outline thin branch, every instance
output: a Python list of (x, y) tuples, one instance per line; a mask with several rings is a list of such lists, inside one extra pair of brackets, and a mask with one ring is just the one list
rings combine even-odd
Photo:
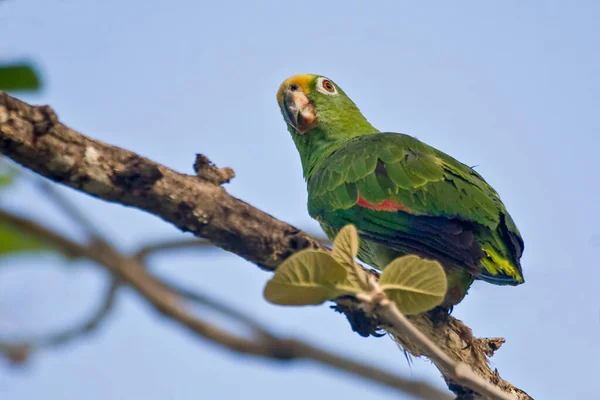
[[(215, 244), (206, 239), (189, 238), (191, 239), (168, 239), (148, 244), (141, 247), (135, 252), (134, 257), (141, 261), (145, 261), (149, 256), (167, 251), (178, 250), (183, 250), (191, 248), (199, 248), (204, 249), (211, 248), (215, 248)], [(312, 237), (323, 246), (329, 246), (332, 244), (326, 236), (313, 235)]]
[(39, 177), (35, 177), (35, 183), (40, 190), (68, 217), (82, 228), (92, 238), (98, 240), (103, 240), (100, 231), (94, 223), (82, 212), (68, 198), (58, 191), (56, 187), (46, 180), (39, 179)]
[(143, 246), (134, 254), (134, 258), (143, 262), (150, 256), (159, 253), (175, 250), (183, 250), (191, 248), (209, 248), (214, 249), (215, 247), (209, 240), (193, 238), (191, 239), (173, 239), (160, 241)]
[(119, 285), (117, 280), (112, 279), (110, 284), (106, 292), (102, 297), (104, 299), (98, 308), (87, 318), (81, 323), (54, 333), (43, 335), (36, 338), (25, 339), (21, 339), (15, 342), (11, 341), (4, 341), (0, 342), (0, 353), (5, 354), (8, 358), (13, 360), (24, 357), (33, 351), (60, 346), (89, 334), (96, 330), (108, 316), (114, 307), (117, 292)]
[(446, 399), (452, 399), (453, 397), (441, 392), (425, 383), (420, 381), (413, 381), (402, 378), (402, 384), (398, 376), (383, 371), (383, 375), (376, 371), (376, 368), (371, 367), (364, 364), (335, 354), (329, 353), (315, 347), (296, 341), (292, 341), (287, 343), (292, 352), (302, 356), (302, 358), (310, 359), (335, 368), (361, 376), (372, 376), (372, 374), (376, 374), (378, 382), (390, 387), (403, 391), (416, 397), (424, 399), (429, 398), (434, 398), (439, 400)]
[[(232, 252), (265, 269), (272, 270), (293, 253), (306, 248), (324, 248), (319, 242), (293, 227), (229, 195), (218, 183), (221, 179), (215, 179), (215, 174), (223, 175), (213, 171), (204, 176), (203, 168), (198, 169), (198, 176), (181, 174), (129, 151), (94, 140), (70, 129), (61, 123), (52, 109), (47, 106), (31, 106), (0, 91), (0, 152), (24, 166), (48, 178), (102, 199), (144, 210), (200, 237), (206, 238), (219, 247)], [(424, 332), (450, 357), (467, 364), (486, 380), (521, 399), (531, 399), (528, 395), (500, 377), (497, 371), (491, 369), (487, 359), (488, 349), (470, 335), (470, 329), (451, 316), (443, 324), (435, 324), (427, 314), (408, 318), (420, 330)], [(399, 335), (395, 338), (414, 356), (429, 356), (428, 351)], [(450, 389), (460, 396), (467, 392), (472, 399), (476, 397), (470, 388), (456, 384), (449, 384)], [(361, 312), (356, 304), (345, 305), (346, 315)], [(453, 382), (449, 375), (444, 375), (449, 383)]]
[(514, 400), (517, 398), (501, 390), (497, 387), (474, 373), (472, 369), (466, 364), (462, 362), (458, 362), (451, 358), (438, 347), (432, 340), (419, 330), (398, 310), (397, 306), (386, 297), (379, 301), (375, 312), (381, 317), (383, 323), (387, 323), (396, 329), (396, 331), (404, 334), (407, 339), (417, 343), (427, 351), (428, 356), (446, 375), (451, 377), (452, 381), (469, 388), (480, 394), (496, 400)]
[(36, 349), (41, 346), (46, 347), (53, 347), (62, 345), (76, 337), (79, 337), (90, 333), (97, 329), (114, 308), (117, 292), (120, 286), (119, 282), (115, 279), (111, 279), (111, 282), (103, 297), (105, 299), (95, 312), (85, 322), (78, 326), (37, 341)]
[[(96, 311), (81, 323), (58, 332), (44, 335), (37, 338), (32, 338), (13, 343), (6, 342), (0, 343), (0, 352), (13, 359), (15, 354), (22, 357), (31, 351), (60, 346), (91, 333), (98, 328), (114, 307), (117, 291), (120, 286), (119, 281), (113, 277), (106, 292), (102, 297), (103, 301)], [(94, 243), (106, 243), (102, 238), (96, 226), (72, 203), (49, 183), (36, 176), (33, 181), (61, 211), (81, 227), (90, 237)], [(10, 224), (15, 224), (35, 232), (37, 236), (58, 244), (69, 256), (85, 257), (87, 252), (83, 251), (83, 247), (72, 246), (59, 234), (27, 220), (18, 218), (0, 209), (0, 220)], [(27, 226), (28, 222), (32, 225)]]
[(58, 233), (53, 231), (38, 223), (22, 217), (15, 215), (4, 210), (0, 209), (0, 222), (2, 222), (16, 227), (20, 230), (31, 234), (36, 237), (43, 238), (44, 241), (60, 249), (62, 253), (63, 253), (69, 257), (78, 258), (87, 256), (87, 252), (86, 247)]
[(167, 289), (177, 294), (186, 300), (200, 305), (215, 311), (236, 321), (245, 325), (253, 331), (257, 336), (271, 340), (276, 338), (261, 324), (247, 315), (237, 310), (226, 305), (221, 302), (206, 295), (197, 292), (170, 281), (163, 277), (162, 276), (159, 280)]
[[(211, 299), (197, 295), (193, 295), (188, 291), (178, 288), (187, 298), (200, 302), (204, 305), (248, 324), (260, 333), (255, 339), (240, 337), (214, 326), (194, 316), (182, 307), (182, 297), (175, 291), (170, 290), (171, 285), (161, 281), (148, 274), (142, 265), (134, 259), (120, 254), (109, 248), (94, 245), (88, 246), (80, 244), (51, 231), (39, 224), (21, 217), (10, 215), (0, 210), (0, 220), (8, 221), (26, 233), (39, 236), (68, 252), (81, 255), (103, 266), (117, 277), (130, 285), (134, 289), (159, 312), (204, 338), (238, 352), (284, 361), (299, 359), (312, 360), (322, 364), (390, 387), (419, 398), (432, 400), (451, 399), (448, 395), (422, 381), (411, 380), (330, 352), (315, 347), (296, 339), (280, 338), (238, 312), (221, 305)], [(45, 342), (56, 345), (64, 342), (72, 337), (72, 332), (68, 332)], [(108, 295), (111, 300), (118, 287), (115, 280)], [(81, 327), (80, 331), (96, 326), (95, 319)], [(100, 310), (109, 310), (113, 300), (110, 304)], [(0, 344), (0, 351), (4, 348)]]

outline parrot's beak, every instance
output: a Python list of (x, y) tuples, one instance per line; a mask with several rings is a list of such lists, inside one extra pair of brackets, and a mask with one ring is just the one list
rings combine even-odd
[(288, 122), (298, 133), (302, 135), (316, 126), (317, 120), (314, 107), (305, 94), (299, 88), (286, 88), (283, 92), (283, 107), (282, 107), (284, 115)]

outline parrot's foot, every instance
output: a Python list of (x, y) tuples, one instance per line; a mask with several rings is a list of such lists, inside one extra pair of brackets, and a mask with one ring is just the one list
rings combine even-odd
[(436, 328), (443, 324), (447, 323), (449, 317), (452, 311), (453, 307), (447, 308), (442, 306), (438, 306), (433, 309), (427, 312), (427, 313), (432, 321), (435, 328)]

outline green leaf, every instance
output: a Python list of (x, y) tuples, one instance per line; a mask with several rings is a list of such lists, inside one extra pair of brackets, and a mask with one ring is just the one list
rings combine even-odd
[(44, 241), (32, 235), (26, 234), (14, 226), (0, 220), (0, 257), (4, 255), (23, 252), (54, 250), (51, 246), (47, 245)]
[(5, 174), (0, 174), (0, 189), (11, 184), (13, 182), (14, 178), (14, 176), (13, 175)]
[(359, 240), (358, 233), (354, 225), (350, 224), (343, 227), (336, 236), (333, 245), (332, 257), (347, 270), (348, 278), (341, 284), (346, 287), (353, 287), (361, 289), (365, 291), (369, 290), (367, 279), (364, 271), (359, 267), (355, 261), (359, 248)]
[(264, 291), (264, 296), (269, 302), (282, 305), (315, 305), (320, 304), (327, 300), (336, 298), (343, 293), (335, 285), (346, 279), (347, 274), (346, 269), (339, 264), (330, 254), (322, 251), (304, 250), (291, 256), (278, 267), (272, 279), (268, 281)]
[(39, 90), (41, 87), (41, 81), (35, 69), (30, 64), (15, 64), (13, 65), (8, 65), (0, 66), (0, 90), (12, 91), (23, 90)]
[(356, 229), (352, 223), (343, 227), (336, 236), (333, 245), (333, 250), (332, 255), (336, 261), (337, 261), (341, 264), (347, 264), (354, 265), (354, 259), (358, 253), (358, 234)]
[(2, 156), (0, 156), (0, 190), (5, 188), (5, 187), (10, 185), (14, 181), (18, 174), (18, 169), (10, 165), (4, 160)]
[(395, 259), (385, 267), (379, 280), (380, 287), (390, 300), (394, 302), (403, 314), (416, 314), (427, 311), (440, 304), (446, 295), (447, 287), (446, 275), (442, 267), (437, 261), (427, 260), (414, 255), (409, 255)]

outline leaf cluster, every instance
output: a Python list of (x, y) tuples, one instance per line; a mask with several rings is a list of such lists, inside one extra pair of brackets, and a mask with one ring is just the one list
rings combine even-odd
[(436, 261), (424, 259), (414, 255), (406, 255), (393, 260), (384, 268), (378, 281), (355, 261), (359, 250), (359, 239), (357, 229), (352, 225), (346, 225), (335, 238), (332, 252), (317, 250), (305, 250), (292, 255), (278, 267), (272, 279), (268, 281), (264, 290), (264, 297), (270, 302), (281, 305), (316, 305), (346, 295), (359, 296), (381, 292), (405, 314), (417, 314), (430, 310), (441, 303), (447, 291), (447, 279), (442, 266)]

